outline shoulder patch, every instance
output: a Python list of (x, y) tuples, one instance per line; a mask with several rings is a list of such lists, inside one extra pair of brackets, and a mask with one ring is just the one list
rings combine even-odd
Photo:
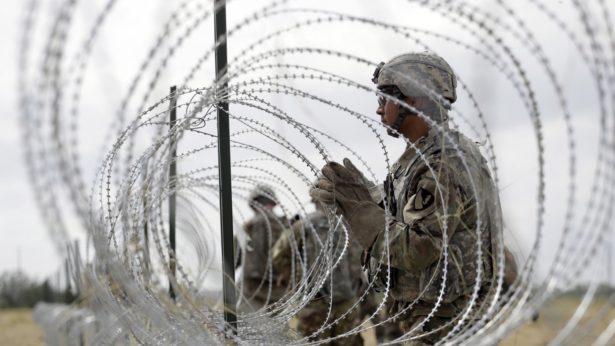
[(435, 199), (433, 195), (422, 187), (417, 191), (414, 201), (414, 209), (418, 211), (422, 210), (427, 208), (433, 204)]

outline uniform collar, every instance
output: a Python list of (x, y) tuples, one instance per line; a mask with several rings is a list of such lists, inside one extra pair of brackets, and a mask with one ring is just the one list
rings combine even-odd
[(442, 123), (440, 127), (433, 127), (423, 136), (413, 143), (414, 147), (408, 144), (406, 149), (392, 167), (391, 170), (393, 171), (399, 166), (403, 167), (407, 167), (414, 159), (416, 155), (416, 150), (423, 151), (431, 146), (439, 135), (441, 135), (442, 131), (449, 131), (448, 121)]

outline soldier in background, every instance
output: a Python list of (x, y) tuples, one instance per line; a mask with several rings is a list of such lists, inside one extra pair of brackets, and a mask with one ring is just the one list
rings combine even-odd
[(510, 250), (505, 247), (504, 250), (505, 258), (505, 262), (503, 284), (503, 293), (506, 293), (511, 287), (517, 279), (518, 275), (518, 267), (514, 256)]
[(237, 310), (242, 313), (247, 313), (256, 311), (279, 300), (284, 294), (287, 288), (276, 285), (279, 277), (278, 272), (271, 267), (271, 250), (275, 242), (283, 232), (283, 225), (287, 222), (285, 218), (276, 216), (273, 211), (277, 203), (275, 202), (276, 196), (271, 188), (264, 186), (258, 186), (249, 194), (249, 204), (256, 215), (244, 225), (244, 230), (248, 237), (245, 253), (242, 258), (243, 270), (243, 300)]
[[(341, 222), (333, 232), (332, 247), (331, 252), (321, 252), (329, 234), (330, 228), (329, 221), (320, 203), (315, 203), (316, 211), (308, 215), (307, 219), (295, 222), (291, 230), (283, 233), (274, 246), (274, 268), (280, 270), (282, 287), (290, 282), (292, 263), (294, 253), (296, 262), (295, 271), (298, 275), (303, 271), (298, 267), (303, 263), (308, 271), (316, 264), (315, 270), (329, 264), (325, 258), (332, 253), (332, 266), (340, 259), (332, 273), (326, 274), (325, 283), (315, 297), (297, 314), (298, 322), (298, 330), (303, 336), (308, 337), (310, 341), (323, 340), (343, 334), (358, 326), (361, 322), (361, 306), (355, 306), (342, 320), (318, 334), (314, 335), (325, 323), (331, 323), (346, 313), (357, 303), (360, 290), (364, 283), (360, 260), (362, 248), (354, 238), (345, 223), (343, 224), (349, 232), (345, 233)], [(326, 345), (345, 346), (358, 346), (363, 345), (363, 340), (358, 332), (332, 341)], [(305, 237), (305, 252), (307, 257), (304, 261), (298, 261), (299, 255), (303, 260), (303, 233)], [(342, 254), (346, 241), (348, 241), (346, 252)], [(329, 316), (330, 305), (332, 310)]]
[[(474, 142), (457, 131), (449, 128), (447, 111), (456, 99), (456, 78), (450, 66), (441, 57), (429, 52), (414, 52), (397, 56), (377, 68), (373, 79), (382, 95), (376, 112), (394, 137), (401, 135), (414, 145), (406, 145), (406, 150), (391, 168), (384, 185), (388, 212), (373, 201), (363, 175), (348, 159), (344, 159), (344, 166), (332, 161), (321, 170), (325, 178), (317, 181), (317, 189), (311, 191), (311, 197), (335, 208), (336, 212), (344, 216), (356, 238), (365, 251), (364, 262), (371, 280), (382, 290), (390, 283), (390, 293), (395, 302), (390, 312), (400, 323), (400, 327), (412, 340), (406, 341), (405, 345), (434, 345), (449, 333), (455, 325), (452, 321), (469, 307), (475, 287), (479, 288), (477, 298), (465, 326), (472, 325), (473, 319), (481, 318), (484, 311), (476, 313), (482, 302), (491, 299), (497, 282), (497, 239), (501, 239), (501, 215), (498, 198), (487, 163)], [(400, 100), (411, 106), (400, 106)], [(418, 111), (430, 119), (419, 116)], [(477, 266), (480, 259), (482, 268)]]

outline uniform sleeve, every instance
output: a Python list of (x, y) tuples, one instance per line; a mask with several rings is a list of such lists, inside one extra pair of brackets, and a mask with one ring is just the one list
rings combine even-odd
[(234, 268), (236, 269), (238, 268), (240, 264), (241, 255), (241, 248), (238, 243), (238, 240), (236, 235), (233, 236), (234, 256), (235, 254), (234, 263)]
[[(281, 235), (274, 244), (272, 253), (273, 255), (273, 269), (281, 274), (279, 275), (285, 279), (290, 278), (292, 263), (292, 253), (293, 243), (296, 243), (300, 238), (301, 222), (296, 222), (293, 226), (291, 230), (284, 230)], [(293, 240), (289, 239), (294, 236)]]
[(455, 173), (450, 167), (443, 163), (432, 163), (433, 174), (425, 164), (418, 168), (409, 186), (411, 191), (417, 191), (409, 199), (403, 210), (403, 221), (393, 218), (389, 223), (388, 241), (387, 242), (385, 231), (381, 231), (373, 244), (371, 256), (383, 264), (387, 264), (387, 258), (381, 256), (386, 253), (386, 246), (389, 246), (390, 266), (396, 268), (404, 270), (420, 270), (425, 268), (436, 261), (442, 252), (444, 236), (445, 232), (449, 240), (460, 221), (460, 211), (463, 206), (462, 192), (454, 180)]

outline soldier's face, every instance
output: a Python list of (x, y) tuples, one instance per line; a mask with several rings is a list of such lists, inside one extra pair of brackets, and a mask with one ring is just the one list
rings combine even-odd
[[(376, 113), (380, 116), (380, 119), (382, 123), (388, 126), (392, 126), (394, 122), (397, 117), (399, 109), (399, 105), (394, 102), (394, 101), (390, 99), (386, 99), (386, 102), (383, 104), (379, 103)], [(385, 86), (380, 89), (383, 90), (389, 90), (393, 89), (393, 86)]]

